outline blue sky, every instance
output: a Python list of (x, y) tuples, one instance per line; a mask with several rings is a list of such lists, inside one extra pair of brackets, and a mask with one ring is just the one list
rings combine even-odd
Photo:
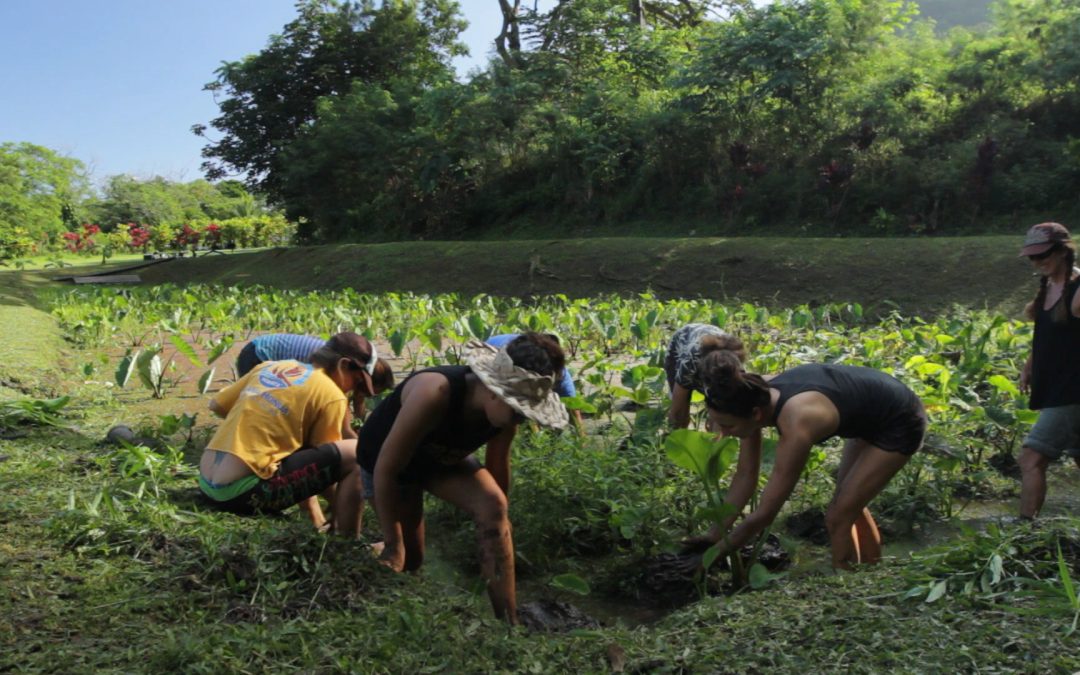
[[(218, 113), (211, 94), (202, 90), (220, 64), (257, 51), (295, 15), (293, 0), (0, 0), (0, 93), (0, 142), (32, 142), (85, 162), (95, 182), (122, 172), (142, 178), (158, 175), (183, 182), (199, 178), (203, 141), (189, 132), (192, 124), (208, 122)], [(470, 27), (463, 36), (473, 55), (457, 64), (460, 72), (483, 63), (500, 25), (497, 0), (458, 0)]]

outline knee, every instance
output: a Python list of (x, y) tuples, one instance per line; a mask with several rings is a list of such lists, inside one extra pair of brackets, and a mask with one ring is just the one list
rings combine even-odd
[(1044, 473), (1050, 461), (1042, 454), (1026, 446), (1022, 451), (1018, 462), (1021, 472), (1027, 474), (1034, 473)]
[(499, 527), (508, 523), (508, 503), (506, 497), (501, 492), (488, 494), (477, 506), (473, 514), (473, 518), (479, 527)]

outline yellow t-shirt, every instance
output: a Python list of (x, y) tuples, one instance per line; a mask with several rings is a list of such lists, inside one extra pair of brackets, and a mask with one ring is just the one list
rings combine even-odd
[(347, 399), (345, 394), (321, 368), (295, 360), (262, 363), (235, 383), (218, 393), (214, 400), (221, 410), (227, 412), (226, 418), (209, 442), (207, 448), (232, 454), (244, 461), (260, 479), (268, 479), (273, 475), (284, 458), (303, 447), (314, 447), (327, 442), (342, 440), (341, 431), (347, 412)]

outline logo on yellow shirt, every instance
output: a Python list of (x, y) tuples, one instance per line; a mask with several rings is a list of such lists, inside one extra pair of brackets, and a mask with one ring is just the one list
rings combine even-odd
[(279, 389), (302, 385), (311, 375), (314, 370), (314, 366), (295, 362), (283, 362), (279, 364), (274, 364), (261, 370), (259, 374), (259, 384), (268, 389)]

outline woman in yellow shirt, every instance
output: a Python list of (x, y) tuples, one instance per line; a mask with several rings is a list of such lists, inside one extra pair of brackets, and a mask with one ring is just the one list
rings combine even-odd
[[(350, 426), (347, 392), (352, 392), (358, 408), (365, 399), (393, 386), (392, 368), (378, 357), (374, 346), (364, 337), (347, 331), (334, 336), (305, 363), (293, 360), (263, 363), (217, 395), (210, 403), (210, 410), (225, 418), (201, 456), (199, 483), (201, 490), (217, 508), (240, 514), (274, 513), (303, 502), (314, 520), (318, 520), (316, 495), (338, 482), (334, 497), (335, 531), (355, 536), (359, 523), (357, 504), (362, 507), (362, 490), (355, 435)], [(349, 504), (353, 514), (336, 507)]]

